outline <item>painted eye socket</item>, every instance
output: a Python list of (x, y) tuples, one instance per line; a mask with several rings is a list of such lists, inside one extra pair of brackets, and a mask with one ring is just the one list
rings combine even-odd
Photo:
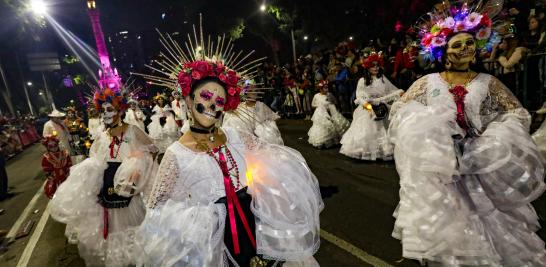
[(458, 49), (456, 48), (461, 48), (462, 47), (462, 43), (461, 42), (457, 42), (453, 44), (452, 44), (451, 48)]
[(216, 105), (219, 107), (223, 107), (225, 104), (225, 99), (222, 97), (217, 97), (216, 100)]
[(207, 90), (205, 90), (201, 92), (200, 95), (201, 98), (207, 101), (211, 100), (214, 94), (211, 92)]
[(475, 41), (473, 40), (467, 40), (466, 43), (467, 46), (471, 46), (475, 44)]

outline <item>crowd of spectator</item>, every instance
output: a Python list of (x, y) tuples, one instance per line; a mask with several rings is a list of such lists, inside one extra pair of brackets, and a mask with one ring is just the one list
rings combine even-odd
[[(394, 38), (387, 42), (374, 38), (363, 43), (352, 41), (344, 41), (331, 49), (313, 52), (299, 57), (296, 62), (278, 65), (272, 63), (264, 64), (257, 81), (274, 89), (264, 97), (264, 102), (286, 117), (299, 117), (309, 119), (312, 113), (311, 106), (312, 96), (316, 93), (315, 84), (322, 79), (327, 79), (330, 83), (330, 91), (335, 95), (341, 112), (348, 116), (352, 113), (357, 81), (363, 74), (362, 59), (373, 52), (382, 53), (385, 60), (384, 75), (399, 88), (405, 90), (418, 78), (436, 70), (435, 62), (430, 62), (419, 53), (420, 47), (418, 37), (411, 27), (393, 33)], [(546, 86), (546, 61), (543, 55), (546, 49), (546, 31), (545, 24), (546, 0), (531, 1), (527, 0), (507, 0), (502, 11), (498, 15), (496, 28), (499, 43), (479, 55), (480, 70), (494, 74), (502, 80), (530, 110), (537, 110), (544, 100), (543, 90)], [(525, 70), (527, 75), (522, 75), (525, 62), (527, 66)]]

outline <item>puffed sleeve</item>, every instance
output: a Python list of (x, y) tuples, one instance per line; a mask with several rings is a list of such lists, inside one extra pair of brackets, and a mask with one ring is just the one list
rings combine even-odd
[(318, 182), (300, 153), (293, 149), (283, 146), (263, 143), (249, 134), (241, 137), (247, 148), (245, 156), (247, 171), (246, 175), (249, 192), (253, 197), (252, 209), (256, 222), (256, 231), (257, 253), (262, 255), (266, 258), (274, 260), (293, 261), (304, 261), (312, 257), (319, 247), (320, 241), (320, 222), (319, 215), (324, 206), (320, 194)]
[(424, 76), (419, 79), (413, 83), (404, 95), (397, 101), (393, 104), (390, 113), (390, 117), (394, 117), (400, 108), (412, 101), (418, 102), (426, 106), (426, 96), (428, 80), (428, 76)]
[(492, 76), (489, 86), (489, 95), (482, 104), (481, 113), (485, 121), (480, 135), (465, 144), (463, 156), (461, 161), (460, 173), (470, 175), (480, 175), (482, 183), (490, 198), (498, 207), (511, 208), (527, 204), (537, 198), (543, 193), (545, 188), (544, 179), (544, 160), (536, 145), (528, 133), (530, 121), (529, 113), (523, 108), (519, 102), (501, 82)]
[(157, 171), (147, 202), (147, 207), (151, 209), (161, 206), (167, 201), (176, 181), (179, 176), (179, 172), (176, 157), (172, 151), (169, 148), (164, 155), (160, 165)]
[(354, 103), (357, 105), (361, 105), (365, 103), (369, 97), (367, 93), (365, 91), (365, 80), (364, 78), (360, 78), (357, 83), (356, 96)]

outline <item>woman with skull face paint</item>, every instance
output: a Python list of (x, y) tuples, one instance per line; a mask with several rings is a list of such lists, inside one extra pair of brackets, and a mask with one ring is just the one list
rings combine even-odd
[(124, 123), (122, 118), (127, 107), (126, 99), (119, 93), (107, 90), (95, 92), (94, 103), (96, 109), (102, 111), (102, 118), (106, 128), (93, 143), (90, 152), (90, 157), (73, 167), (67, 180), (60, 185), (51, 202), (51, 214), (54, 219), (66, 224), (66, 235), (70, 243), (78, 244), (79, 254), (85, 261), (87, 266), (127, 266), (133, 262), (131, 258), (134, 238), (134, 228), (141, 223), (145, 215), (144, 203), (139, 193), (146, 192), (146, 187), (154, 169), (153, 154), (158, 151), (146, 134), (136, 126)]
[(180, 137), (179, 130), (177, 123), (176, 124), (174, 113), (172, 109), (167, 103), (167, 97), (163, 94), (159, 94), (153, 99), (157, 102), (152, 111), (154, 113), (151, 117), (151, 122), (148, 126), (148, 132), (150, 137), (158, 148), (160, 153), (161, 154), (165, 153), (166, 149)]
[(383, 55), (374, 52), (363, 61), (363, 66), (365, 69), (365, 76), (358, 81), (356, 95), (355, 104), (358, 106), (354, 112), (353, 119), (350, 127), (344, 135), (341, 141), (342, 146), (339, 152), (353, 158), (365, 160), (375, 160), (379, 158), (384, 160), (388, 160), (392, 159), (393, 150), (392, 145), (388, 139), (386, 127), (385, 118), (388, 114), (388, 105), (398, 99), (403, 92), (397, 88), (382, 74), (383, 69)]
[[(221, 59), (229, 57), (229, 53), (217, 55), (202, 55), (201, 59), (189, 62), (182, 56), (170, 60), (183, 68), (179, 73), (173, 73), (168, 77), (178, 77), (171, 88), (179, 88), (187, 104), (190, 122), (190, 130), (168, 148), (161, 163), (148, 203), (149, 210), (138, 234), (140, 249), (138, 264), (149, 266), (269, 266), (283, 262), (285, 266), (319, 266), (313, 257), (319, 246), (319, 214), (323, 206), (317, 181), (298, 152), (284, 146), (264, 143), (251, 134), (231, 128), (219, 126), (225, 112), (234, 111), (239, 106), (243, 82), (238, 73), (246, 71), (229, 69)], [(154, 77), (154, 80), (170, 78)], [(211, 52), (204, 47), (203, 53)]]
[(394, 104), (391, 110), (390, 136), (395, 146), (394, 155), (400, 178), (400, 202), (395, 212), (396, 221), (393, 236), (401, 240), (405, 257), (427, 262), (431, 266), (546, 266), (546, 252), (543, 241), (534, 233), (540, 228), (537, 215), (530, 203), (541, 195), (545, 188), (543, 159), (529, 135), (530, 115), (505, 86), (494, 77), (483, 73), (476, 73), (471, 68), (478, 50), (490, 46), (491, 20), (497, 7), (502, 4), (483, 3), (484, 9), (464, 5), (447, 7), (443, 12), (430, 12), (431, 21), (421, 26), (423, 52), (429, 52), (445, 66), (445, 71), (428, 75), (415, 82), (399, 101)]

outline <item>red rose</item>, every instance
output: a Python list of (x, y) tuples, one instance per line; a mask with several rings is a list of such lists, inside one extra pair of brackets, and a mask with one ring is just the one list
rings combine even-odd
[(439, 35), (446, 37), (454, 31), (450, 28), (445, 28), (441, 30)]
[(240, 102), (240, 98), (238, 94), (234, 96), (228, 96), (227, 98), (227, 102), (224, 108), (225, 111), (235, 110), (238, 106)]
[(205, 61), (195, 61), (192, 67), (192, 76), (194, 72), (196, 72), (200, 74), (198, 76), (201, 78), (194, 78), (197, 79), (203, 78), (209, 76), (210, 76), (213, 69), (212, 68), (211, 64)]
[(480, 24), (486, 26), (486, 27), (490, 27), (492, 26), (492, 22), (490, 18), (489, 18), (487, 14), (484, 14), (481, 19)]
[(228, 84), (228, 76), (226, 74), (222, 73), (221, 72), (218, 76), (219, 80), (226, 84)]
[(193, 70), (191, 74), (191, 77), (195, 80), (199, 80), (204, 77), (199, 71)]
[(188, 94), (189, 95), (191, 88), (191, 82), (192, 80), (190, 75), (184, 72), (180, 72), (180, 73), (178, 77), (178, 83), (180, 86), (182, 94), (185, 98)]
[(432, 41), (433, 36), (430, 35), (430, 36), (427, 35), (426, 37), (421, 40), (421, 45), (423, 45), (425, 47), (431, 46), (430, 45)]
[(238, 82), (239, 78), (237, 76), (236, 72), (232, 70), (231, 70), (227, 72), (227, 77), (226, 81), (227, 85), (234, 86), (236, 86)]
[(215, 70), (216, 74), (222, 74), (224, 72), (225, 68), (222, 63), (218, 63), (215, 67)]
[(238, 93), (238, 91), (236, 87), (229, 86), (227, 91), (230, 96), (233, 96)]

